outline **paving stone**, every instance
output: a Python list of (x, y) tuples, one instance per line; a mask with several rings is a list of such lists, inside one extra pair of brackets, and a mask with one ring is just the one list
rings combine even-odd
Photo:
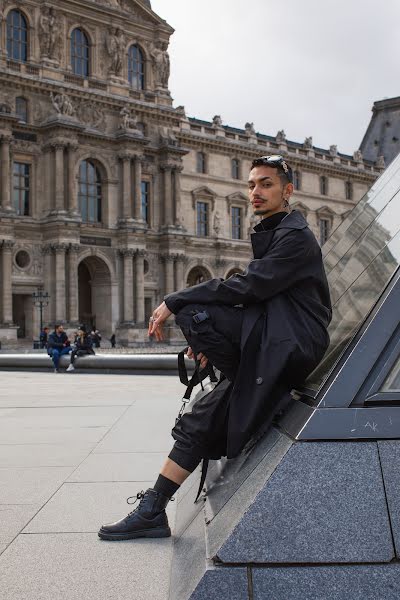
[(208, 569), (205, 573), (192, 595), (190, 596), (190, 600), (220, 600), (224, 599), (235, 600), (246, 600), (248, 597), (248, 591), (247, 570), (244, 568), (220, 568), (214, 569)]
[(6, 550), (7, 546), (6, 544), (0, 544), (0, 555)]
[(69, 477), (68, 481), (74, 482), (131, 481), (133, 482), (147, 480), (154, 482), (166, 457), (165, 453), (150, 452), (146, 453), (135, 452), (137, 453), (112, 453), (90, 454)]
[(81, 444), (82, 447), (78, 447), (74, 444), (57, 445), (55, 444), (20, 444), (0, 445), (0, 467), (39, 467), (78, 466), (88, 455), (94, 447), (94, 443), (86, 445)]
[[(46, 504), (24, 530), (23, 533), (70, 532), (97, 532), (102, 524), (113, 522), (125, 516), (135, 507), (127, 504), (126, 499), (151, 486), (153, 482), (147, 482), (124, 483), (65, 483), (58, 491)], [(173, 525), (175, 508), (173, 502), (168, 504), (168, 514), (171, 518), (171, 525)]]
[(394, 552), (376, 443), (332, 442), (294, 443), (289, 451), (218, 553), (220, 560), (231, 563), (245, 562), (268, 563), (284, 562), (288, 563), (373, 562), (388, 562), (392, 560)]
[(32, 505), (14, 505), (0, 504), (0, 544), (7, 544), (13, 540), (21, 531), (38, 511), (40, 510), (41, 506), (40, 504)]
[(74, 467), (53, 467), (41, 468), (33, 467), (31, 468), (0, 468), (0, 504), (42, 504), (54, 493), (71, 473)]
[(166, 600), (168, 593), (169, 568), (172, 543), (170, 538), (157, 540), (132, 540), (121, 542), (103, 542), (94, 534), (58, 534), (49, 535), (21, 535), (0, 557), (1, 584), (0, 600), (101, 600), (138, 598), (156, 600)]
[(0, 435), (2, 444), (14, 445), (29, 444), (47, 444), (51, 445), (58, 444), (65, 444), (76, 445), (77, 448), (83, 444), (95, 444), (99, 442), (109, 430), (109, 427), (96, 426), (80, 427), (77, 426), (68, 428), (56, 427), (44, 429), (33, 428), (29, 429), (17, 428), (10, 429), (2, 428)]
[(63, 407), (45, 408), (41, 407), (29, 408), (19, 408), (7, 409), (7, 415), (1, 415), (4, 410), (0, 410), (0, 437), (4, 430), (27, 429), (71, 428), (94, 427), (111, 427), (123, 414), (128, 409), (124, 406), (120, 407), (111, 406), (89, 407)]
[(348, 600), (398, 600), (400, 585), (400, 564), (391, 564), (389, 565), (369, 565), (318, 567), (256, 568), (252, 570), (254, 600)]

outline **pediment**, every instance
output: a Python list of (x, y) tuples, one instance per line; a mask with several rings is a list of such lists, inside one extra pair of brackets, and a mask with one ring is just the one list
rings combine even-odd
[(304, 212), (308, 212), (309, 208), (306, 205), (299, 201), (298, 201), (291, 203), (291, 208), (294, 210), (298, 210)]
[(153, 25), (161, 26), (171, 34), (174, 32), (173, 28), (169, 25), (151, 9), (149, 2), (137, 0), (95, 0), (98, 4), (128, 13), (134, 21), (145, 24), (155, 26)]
[(249, 202), (249, 198), (244, 193), (240, 192), (235, 192), (227, 196), (228, 201), (232, 202), (247, 203)]
[(202, 186), (195, 189), (191, 192), (194, 197), (207, 197), (211, 199), (215, 198), (217, 194), (212, 190), (206, 186)]
[(325, 205), (321, 207), (316, 210), (317, 215), (321, 216), (326, 215), (324, 216), (329, 216), (333, 218), (336, 214), (331, 208)]

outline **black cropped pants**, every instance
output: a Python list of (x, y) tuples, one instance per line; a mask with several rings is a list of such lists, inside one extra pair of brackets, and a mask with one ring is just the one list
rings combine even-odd
[(209, 362), (225, 376), (212, 391), (195, 402), (191, 411), (184, 413), (171, 432), (175, 442), (169, 458), (186, 470), (192, 472), (204, 457), (217, 459), (226, 454), (227, 423), (229, 412), (229, 399), (240, 361), (240, 344), (243, 319), (243, 308), (220, 305), (200, 305), (194, 304), (184, 307), (176, 316), (176, 321), (195, 355), (202, 353), (208, 358)]

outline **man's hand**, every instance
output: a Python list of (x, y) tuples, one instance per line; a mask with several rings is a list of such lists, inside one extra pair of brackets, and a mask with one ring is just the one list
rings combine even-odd
[[(200, 361), (200, 367), (203, 368), (207, 365), (208, 361), (208, 359), (204, 354), (200, 353), (197, 355), (197, 359)], [(188, 347), (187, 356), (191, 359), (195, 359), (195, 356), (193, 351), (191, 347)]]
[(163, 330), (163, 325), (166, 320), (171, 316), (172, 312), (166, 306), (165, 302), (162, 302), (162, 304), (154, 310), (152, 315), (149, 320), (148, 334), (150, 338), (150, 336), (154, 335), (157, 341), (161, 341), (164, 339)]

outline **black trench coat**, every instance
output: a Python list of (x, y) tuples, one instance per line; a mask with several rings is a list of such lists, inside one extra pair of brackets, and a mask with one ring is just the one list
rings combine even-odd
[(254, 257), (243, 274), (236, 274), (226, 280), (213, 279), (167, 296), (165, 300), (168, 307), (175, 315), (187, 304), (202, 304), (243, 305), (245, 309), (241, 338), (242, 351), (239, 369), (234, 385), (230, 386), (229, 410), (227, 440), (227, 457), (231, 458), (239, 454), (251, 437), (263, 424), (265, 429), (288, 396), (290, 389), (302, 382), (320, 362), (329, 344), (327, 328), (331, 319), (331, 305), (328, 285), (323, 265), (320, 247), (300, 212), (293, 211), (272, 230), (263, 230), (262, 222), (255, 227), (251, 239)]

